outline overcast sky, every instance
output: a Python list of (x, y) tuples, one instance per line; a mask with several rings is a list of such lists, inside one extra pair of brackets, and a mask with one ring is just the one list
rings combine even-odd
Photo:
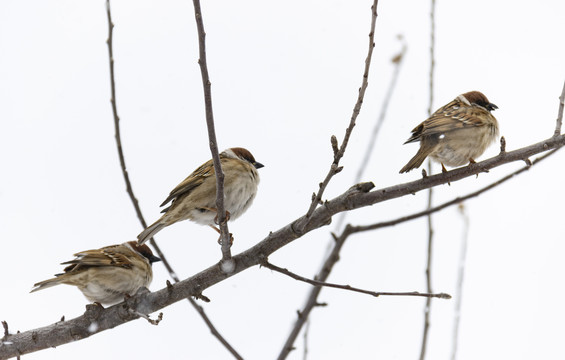
[[(60, 262), (70, 260), (75, 252), (133, 240), (141, 229), (125, 189), (116, 150), (110, 94), (105, 1), (2, 1), (0, 7), (0, 237), (2, 244), (0, 275), (0, 320), (6, 320), (12, 332), (29, 330), (81, 315), (87, 301), (77, 289), (64, 285), (29, 295), (33, 284), (61, 271)], [(265, 167), (259, 170), (262, 181), (253, 207), (229, 226), (235, 237), (232, 253), (238, 254), (305, 213), (332, 160), (330, 135), (343, 138), (359, 89), (367, 50), (371, 1), (214, 1), (202, 3), (219, 148), (246, 146)], [(464, 204), (469, 222), (466, 274), (463, 293), (458, 359), (562, 359), (565, 316), (563, 278), (565, 273), (563, 219), (565, 153), (559, 153), (506, 184)], [(112, 1), (117, 97), (126, 161), (136, 194), (148, 223), (158, 219), (160, 203), (178, 183), (209, 157), (195, 23), (191, 1)], [(469, 90), (480, 90), (500, 108), (494, 112), (510, 151), (552, 136), (565, 74), (565, 3), (561, 1), (474, 1), (437, 1), (434, 110)], [(326, 198), (333, 198), (351, 187), (393, 71), (391, 59), (402, 47), (397, 35), (402, 33), (408, 49), (397, 86), (369, 166), (362, 180), (383, 187), (419, 179), (419, 170), (400, 175), (397, 171), (417, 152), (417, 144), (402, 145), (413, 127), (426, 118), (429, 94), (430, 1), (380, 1), (373, 61), (365, 101), (340, 173), (327, 188)], [(415, 359), (419, 356), (425, 298), (379, 298), (327, 288), (318, 299), (329, 306), (313, 310), (308, 338), (308, 359)], [(217, 328), (245, 359), (276, 358), (311, 287), (257, 266), (204, 291), (212, 301), (203, 305)], [(140, 319), (78, 342), (28, 355), (26, 359), (170, 358), (229, 359), (230, 355), (210, 334), (208, 328), (185, 300), (164, 309), (164, 320), (156, 327)], [(329, 281), (380, 291), (425, 291), (426, 220), (420, 219), (402, 225), (352, 237), (345, 246)], [(187, 278), (217, 262), (221, 255), (216, 234), (208, 228), (187, 221), (164, 229), (156, 238), (180, 278)], [(464, 221), (455, 206), (434, 216), (433, 291), (455, 294)], [(332, 224), (299, 239), (272, 255), (269, 261), (311, 278), (318, 270), (331, 238)], [(450, 359), (455, 300), (433, 300), (427, 359)], [(427, 195), (423, 192), (349, 213), (345, 221), (360, 225), (387, 220), (425, 208)], [(436, 204), (478, 189), (524, 165), (522, 161), (433, 190)], [(163, 288), (168, 276), (161, 263), (155, 264), (152, 290)], [(301, 335), (289, 359), (302, 359), (304, 343)], [(496, 144), (481, 159), (497, 155)]]

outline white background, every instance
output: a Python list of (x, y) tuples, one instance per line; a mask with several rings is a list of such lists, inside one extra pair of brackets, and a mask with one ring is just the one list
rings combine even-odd
[[(0, 8), (0, 315), (12, 332), (28, 330), (81, 315), (87, 302), (78, 290), (65, 285), (29, 295), (33, 283), (50, 277), (77, 251), (133, 240), (141, 229), (125, 189), (116, 151), (110, 97), (106, 15), (104, 1), (1, 1)], [(236, 237), (232, 252), (239, 253), (303, 214), (333, 160), (329, 139), (333, 133), (341, 140), (357, 96), (367, 49), (371, 1), (215, 1), (202, 3), (207, 36), (208, 58), (219, 147), (246, 146), (262, 164), (260, 189), (253, 207), (229, 227)], [(564, 153), (559, 153), (499, 188), (466, 203), (470, 226), (458, 359), (560, 359), (564, 358), (563, 257)], [(121, 118), (124, 151), (133, 186), (148, 223), (159, 217), (159, 204), (180, 181), (209, 157), (194, 17), (191, 1), (117, 1), (112, 1), (118, 110)], [(476, 1), (437, 1), (435, 109), (466, 91), (481, 90), (500, 108), (495, 113), (510, 151), (552, 136), (565, 74), (565, 4), (561, 1)], [(409, 48), (395, 94), (364, 179), (380, 188), (420, 178), (419, 170), (401, 176), (397, 171), (416, 153), (417, 145), (402, 145), (413, 127), (426, 118), (429, 93), (429, 1), (383, 1), (379, 3), (374, 57), (364, 105), (339, 174), (327, 189), (326, 198), (333, 198), (351, 186), (393, 70), (390, 59), (401, 49), (396, 35), (402, 34)], [(419, 356), (425, 298), (379, 298), (326, 288), (318, 299), (329, 306), (313, 310), (308, 341), (308, 359), (414, 359)], [(204, 308), (223, 335), (247, 360), (276, 358), (311, 287), (256, 266), (203, 292), (213, 301)], [(191, 307), (183, 301), (164, 309), (164, 319), (157, 328), (140, 319), (78, 342), (24, 356), (28, 359), (89, 359), (133, 357), (143, 359), (231, 359)], [(421, 220), (350, 238), (329, 280), (378, 291), (425, 291), (426, 221)], [(206, 227), (186, 222), (164, 229), (156, 238), (180, 277), (187, 278), (220, 260), (216, 234)], [(464, 221), (454, 206), (435, 216), (433, 290), (454, 294)], [(303, 237), (270, 256), (271, 262), (308, 277), (316, 274), (330, 240), (331, 225)], [(451, 355), (455, 300), (433, 300), (428, 359), (448, 359)], [(425, 208), (426, 192), (351, 212), (346, 221), (362, 225), (387, 220)], [(434, 190), (436, 204), (473, 191), (524, 165), (515, 163)], [(161, 289), (168, 277), (161, 264), (155, 264), (152, 290)], [(302, 359), (303, 339), (300, 335), (290, 359)], [(498, 145), (491, 147), (481, 159), (497, 155)]]

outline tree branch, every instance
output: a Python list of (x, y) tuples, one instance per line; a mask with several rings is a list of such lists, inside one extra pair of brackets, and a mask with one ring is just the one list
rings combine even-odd
[(321, 203), (323, 194), (326, 188), (333, 176), (340, 172), (343, 168), (339, 166), (339, 161), (344, 155), (350, 137), (361, 109), (364, 98), (365, 92), (368, 86), (368, 81), (369, 73), (374, 45), (374, 36), (377, 14), (377, 8), (378, 0), (375, 0), (371, 8), (372, 16), (369, 39), (368, 53), (365, 62), (365, 66), (362, 80), (362, 84), (359, 90), (358, 98), (353, 110), (349, 125), (346, 131), (340, 147), (338, 148), (336, 137), (332, 135), (331, 142), (334, 153), (334, 160), (330, 167), (329, 171), (322, 183), (320, 183), (318, 192), (313, 195), (311, 204), (306, 214), (305, 222), (299, 223), (295, 231), (302, 232), (314, 210)]
[(563, 89), (561, 94), (559, 98), (559, 101), (558, 114), (556, 122), (556, 127), (554, 132), (554, 136), (557, 136), (561, 134), (562, 123), (563, 119), (563, 115), (565, 103), (565, 83), (564, 81)]
[(216, 199), (217, 221), (221, 231), (220, 240), (224, 270), (229, 273), (235, 266), (231, 260), (231, 246), (232, 242), (227, 223), (227, 217), (224, 204), (224, 174), (222, 170), (216, 138), (212, 103), (211, 84), (207, 67), (206, 46), (205, 40), (206, 34), (204, 28), (202, 13), (199, 0), (193, 0), (198, 35), (199, 51), (199, 58), (198, 62), (200, 66), (204, 95), (206, 121), (208, 132), (210, 151), (211, 151), (216, 177)]
[(308, 283), (314, 286), (323, 287), (329, 287), (351, 291), (370, 295), (375, 297), (386, 296), (413, 296), (433, 298), (451, 299), (451, 295), (444, 293), (433, 294), (431, 293), (421, 293), (416, 291), (410, 292), (377, 292), (358, 288), (350, 286), (324, 282), (303, 277), (292, 272), (287, 269), (276, 266), (267, 261), (266, 261), (260, 265), (290, 277), (296, 280)]
[(466, 256), (468, 244), (470, 221), (463, 204), (461, 204), (458, 208), (463, 221), (463, 228), (461, 245), (458, 274), (457, 279), (456, 296), (454, 310), (455, 313), (454, 320), (452, 342), (452, 348), (451, 359), (456, 360), (457, 356), (458, 340), (461, 309), (461, 303), (463, 291), (463, 286), (465, 274)]
[(389, 104), (395, 89), (396, 85), (403, 63), (407, 49), (406, 43), (401, 35), (398, 35), (398, 39), (401, 41), (402, 45), (400, 52), (394, 56), (391, 61), (394, 66), (393, 74), (390, 81), (388, 88), (382, 103), (379, 116), (373, 128), (363, 159), (360, 163), (359, 167), (353, 182), (356, 183), (360, 181), (365, 169), (366, 169), (376, 144), (376, 140), (386, 116)]
[[(414, 193), (438, 185), (459, 180), (514, 161), (522, 161), (535, 154), (565, 146), (565, 135), (559, 135), (514, 151), (508, 152), (472, 165), (452, 170), (445, 174), (434, 175), (411, 182), (371, 191), (375, 185), (371, 183), (362, 183), (355, 185), (339, 196), (326, 202), (312, 213), (303, 233), (294, 232), (295, 224), (305, 221), (306, 214), (275, 232), (271, 232), (267, 237), (246, 251), (233, 257), (236, 266), (234, 272), (227, 274), (216, 264), (185, 280), (152, 293), (147, 290), (140, 292), (126, 301), (108, 308), (94, 311), (89, 307), (84, 315), (68, 321), (63, 321), (49, 326), (11, 335), (0, 343), (0, 359), (7, 358), (79, 340), (138, 318), (126, 310), (131, 309), (144, 314), (152, 313), (190, 296), (196, 296), (206, 289), (252, 266), (258, 265), (266, 261), (269, 255), (307, 233), (330, 223), (332, 216), (341, 212), (360, 208)], [(94, 321), (99, 328), (89, 328)], [(319, 281), (326, 281), (323, 277)], [(330, 260), (335, 262), (338, 258)]]
[[(365, 91), (368, 86), (368, 78), (374, 44), (374, 34), (376, 25), (378, 0), (374, 0), (371, 10), (371, 23), (369, 35), (369, 43), (362, 83), (349, 125), (345, 133), (344, 139), (339, 149), (336, 136), (331, 136), (331, 143), (334, 155), (334, 160), (324, 181), (319, 184), (320, 188), (317, 194), (313, 194), (311, 204), (304, 221), (297, 226), (295, 232), (302, 233), (309, 220), (310, 216), (321, 202), (323, 193), (332, 177), (340, 171), (339, 162), (344, 153), (362, 104), (364, 97)], [(307, 320), (310, 312), (317, 303), (317, 299), (321, 290), (319, 286), (310, 291), (307, 303), (304, 309), (288, 337), (279, 355), (278, 359), (282, 359), (286, 358), (292, 349), (299, 332)], [(331, 263), (328, 267), (324, 266), (320, 273), (319, 278), (323, 277), (322, 281), (328, 277), (337, 259), (343, 243), (339, 245), (335, 244), (331, 254), (326, 260), (325, 264)], [(396, 71), (388, 93), (392, 93), (393, 85), (397, 76), (398, 72)], [(399, 69), (403, 54), (401, 54), (397, 61), (392, 63), (397, 64), (396, 69)], [(341, 227), (341, 223), (344, 218), (344, 214), (338, 218), (338, 228)], [(378, 132), (378, 128), (373, 132), (375, 140)], [(384, 120), (385, 109), (380, 113)]]
[[(433, 109), (434, 89), (435, 54), (435, 16), (436, 2), (435, 0), (431, 0), (430, 21), (430, 61), (429, 84), (429, 93), (428, 116), (429, 118), (432, 114)], [(432, 277), (431, 273), (432, 269), (433, 241), (434, 230), (433, 228), (432, 216), (430, 212), (427, 216), (427, 226), (428, 228), (427, 239), (428, 237), (425, 275), (427, 292), (432, 293)], [(430, 323), (431, 301), (429, 297), (426, 301), (424, 308), (424, 325), (420, 355), (420, 360), (424, 360), (426, 349)], [(433, 201), (433, 188), (429, 188), (428, 195), (427, 208), (431, 210)], [(428, 173), (432, 174), (432, 163), (430, 158), (427, 162)]]
[(550, 156), (561, 148), (557, 148), (550, 151), (534, 160), (531, 165), (527, 165), (482, 188), (466, 195), (457, 197), (440, 205), (418, 212), (392, 220), (377, 223), (368, 225), (364, 225), (352, 226), (352, 232), (358, 232), (373, 230), (385, 227), (394, 226), (404, 222), (416, 219), (425, 216), (429, 214), (438, 212), (446, 208), (477, 196), (502, 184), (519, 174), (528, 170), (533, 166)]
[[(106, 0), (106, 5), (108, 24), (108, 36), (107, 43), (109, 55), (110, 71), (111, 97), (111, 101), (114, 120), (115, 134), (115, 138), (122, 172), (126, 186), (126, 190), (128, 194), (139, 220), (143, 228), (147, 228), (147, 224), (142, 213), (138, 200), (135, 195), (129, 177), (125, 161), (125, 158), (121, 142), (121, 135), (119, 121), (120, 121), (117, 110), (115, 78), (114, 71), (113, 42), (113, 30), (114, 26), (111, 15), (110, 0)], [(190, 296), (187, 299), (191, 305), (195, 308), (201, 317), (210, 329), (211, 333), (220, 341), (236, 359), (243, 359), (237, 352), (218, 331), (212, 323), (202, 307), (195, 302)], [(153, 237), (152, 236), (150, 243), (157, 253), (170, 276), (175, 282), (179, 282), (180, 280)]]
[[(110, 73), (111, 97), (111, 102), (114, 121), (115, 137), (120, 164), (126, 187), (127, 192), (134, 208), (137, 216), (143, 228), (147, 228), (147, 224), (140, 208), (138, 200), (135, 195), (133, 189), (126, 166), (124, 154), (121, 141), (120, 120), (117, 109), (115, 77), (114, 72), (113, 39), (113, 31), (114, 25), (112, 21), (111, 13), (110, 0), (106, 0), (106, 5), (108, 24), (108, 36), (107, 43), (109, 55)], [(177, 283), (179, 280), (165, 256), (153, 238), (151, 238), (150, 243), (156, 251), (170, 275)]]

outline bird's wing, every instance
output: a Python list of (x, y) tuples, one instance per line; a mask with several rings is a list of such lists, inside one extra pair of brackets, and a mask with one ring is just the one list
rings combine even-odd
[(438, 110), (427, 119), (412, 130), (412, 135), (405, 143), (421, 140), (419, 139), (423, 136), (429, 136), (438, 135), (446, 132), (469, 127), (484, 126), (485, 122), (480, 118), (485, 115), (485, 110), (474, 106), (470, 106), (462, 105), (459, 101), (455, 100)]
[[(194, 189), (202, 184), (207, 177), (215, 175), (213, 164), (211, 159), (198, 168), (192, 173), (184, 180), (172, 190), (167, 198), (160, 206), (163, 206), (182, 195), (190, 193)], [(168, 208), (161, 211), (164, 212), (169, 209)]]
[(74, 271), (78, 270), (80, 268), (96, 266), (111, 266), (124, 267), (128, 268), (132, 267), (132, 263), (126, 253), (122, 245), (115, 245), (97, 249), (84, 251), (74, 254), (77, 258), (73, 260), (62, 263), (63, 264), (72, 264), (65, 269), (65, 272)]

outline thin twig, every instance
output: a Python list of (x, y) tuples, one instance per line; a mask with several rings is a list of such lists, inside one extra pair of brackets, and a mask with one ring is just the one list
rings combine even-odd
[[(395, 89), (407, 48), (404, 38), (400, 35), (398, 35), (398, 39), (402, 42), (402, 47), (399, 53), (393, 57), (391, 61), (394, 66), (394, 70), (385, 96), (381, 105), (381, 111), (376, 121), (370, 138), (367, 144), (367, 148), (364, 155), (363, 159), (360, 163), (358, 170), (352, 183), (359, 183), (369, 163), (370, 158), (376, 144), (377, 137), (386, 117), (388, 106)], [(334, 231), (341, 231), (345, 219), (347, 214), (346, 212), (340, 214), (334, 222)], [(331, 247), (328, 247), (328, 254), (331, 249)], [(331, 245), (333, 247), (333, 241)]]
[[(113, 30), (114, 26), (111, 15), (110, 1), (106, 0), (106, 5), (109, 33), (107, 43), (109, 53), (110, 71), (111, 95), (111, 101), (114, 120), (115, 132), (115, 136), (120, 163), (121, 168), (125, 183), (127, 192), (140, 222), (143, 228), (147, 228), (147, 225), (130, 181), (125, 161), (125, 158), (121, 142), (121, 137), (119, 121), (120, 121), (117, 110), (116, 95), (116, 89), (114, 71), (113, 42)], [(243, 359), (213, 325), (211, 321), (202, 308), (191, 297), (186, 298), (192, 306), (196, 309), (204, 321), (210, 329), (212, 334), (217, 338), (219, 342), (225, 346), (236, 359)], [(150, 243), (155, 250), (172, 279), (177, 283), (181, 281), (152, 236)]]
[(234, 357), (239, 360), (243, 360), (243, 357), (237, 353), (237, 352), (225, 339), (218, 331), (206, 314), (203, 307), (195, 302), (191, 297), (187, 298), (199, 313), (209, 328), (211, 332), (228, 350)]
[(438, 294), (414, 292), (377, 292), (358, 288), (347, 285), (336, 284), (310, 279), (296, 274), (284, 268), (281, 268), (266, 261), (261, 265), (272, 270), (288, 276), (296, 280), (308, 283), (315, 286), (336, 288), (370, 295), (375, 297), (386, 296), (415, 296), (433, 298), (451, 299), (450, 294), (440, 293)]
[[(434, 90), (435, 55), (435, 10), (436, 4), (435, 0), (431, 0), (430, 20), (431, 24), (430, 35), (430, 61), (429, 84), (429, 94), (428, 117), (431, 116), (433, 108)], [(428, 238), (426, 268), (425, 272), (426, 280), (426, 289), (430, 294), (432, 291), (431, 275), (433, 246), (433, 236), (434, 234), (432, 218), (432, 214), (430, 212), (427, 216)], [(420, 360), (424, 360), (425, 356), (428, 337), (430, 324), (431, 300), (429, 297), (426, 301), (424, 311), (424, 325), (420, 356)], [(433, 188), (429, 188), (428, 195), (427, 208), (431, 210), (433, 199)], [(431, 160), (428, 160), (428, 173), (432, 174), (432, 165)]]
[[(114, 121), (115, 137), (120, 164), (126, 187), (127, 192), (134, 208), (137, 216), (143, 228), (147, 228), (147, 224), (140, 208), (138, 200), (135, 195), (133, 189), (126, 166), (124, 154), (121, 141), (120, 122), (117, 109), (116, 90), (114, 68), (113, 43), (113, 30), (114, 26), (111, 15), (110, 1), (106, 0), (106, 5), (108, 24), (108, 36), (107, 43), (109, 55), (110, 71), (111, 99), (110, 99), (112, 107)], [(162, 261), (164, 265), (173, 279), (178, 282), (179, 280), (165, 256), (153, 238), (149, 241)]]
[(564, 84), (562, 92), (559, 98), (560, 104), (559, 102), (558, 115), (556, 122), (556, 127), (554, 132), (554, 136), (558, 136), (562, 133), (561, 132), (563, 117), (565, 102), (565, 81)]
[(308, 224), (308, 220), (316, 208), (322, 201), (323, 194), (326, 188), (333, 176), (340, 172), (343, 168), (339, 166), (339, 161), (344, 155), (350, 137), (361, 109), (364, 98), (365, 92), (368, 86), (368, 81), (369, 73), (374, 45), (374, 35), (377, 16), (377, 10), (378, 0), (374, 0), (373, 4), (371, 8), (372, 14), (371, 26), (369, 36), (369, 44), (362, 81), (357, 100), (353, 110), (349, 125), (345, 132), (341, 145), (338, 150), (337, 143), (337, 139), (332, 135), (332, 147), (334, 150), (334, 160), (326, 177), (320, 185), (318, 192), (313, 195), (312, 201), (306, 215), (306, 221), (298, 225), (294, 230), (301, 233)]
[[(426, 267), (425, 271), (426, 289), (428, 292), (432, 292), (431, 271), (432, 266), (433, 244), (433, 236), (434, 234), (432, 218), (432, 212), (427, 213), (427, 222), (426, 220), (428, 231), (427, 237), (428, 239), (427, 244)], [(425, 359), (425, 355), (430, 324), (431, 300), (429, 297), (426, 301), (424, 309), (424, 326), (421, 346), (420, 359), (421, 360)], [(433, 188), (428, 188), (428, 194), (427, 209), (429, 210), (432, 208)], [(431, 173), (432, 169), (431, 160), (428, 160), (428, 172)]]
[[(376, 144), (377, 137), (386, 117), (388, 106), (396, 85), (405, 55), (407, 48), (406, 44), (402, 35), (398, 35), (398, 39), (401, 41), (402, 45), (400, 52), (393, 57), (391, 61), (393, 65), (394, 69), (386, 94), (381, 105), (381, 111), (376, 121), (370, 138), (368, 142), (364, 157), (360, 164), (353, 183), (359, 183), (369, 162), (370, 158)], [(347, 215), (346, 211), (338, 215), (334, 227), (335, 231), (340, 231)], [(307, 351), (307, 343), (309, 327), (308, 322), (304, 330), (304, 359), (306, 359)], [(330, 253), (335, 243), (332, 240), (328, 247), (327, 253), (324, 258)], [(336, 139), (334, 153), (338, 152)]]
[(469, 229), (469, 225), (470, 221), (463, 204), (458, 207), (463, 220), (463, 230), (460, 254), (458, 275), (455, 299), (454, 314), (454, 323), (452, 343), (452, 350), (451, 359), (454, 360), (456, 359), (458, 343), (458, 338), (460, 321), (461, 311), (461, 303), (463, 291), (463, 287), (465, 272), (465, 268)]
[[(300, 313), (293, 328), (281, 350), (277, 359), (280, 360), (286, 359), (290, 352), (294, 349), (293, 345), (301, 330), (309, 317), (310, 313), (313, 309), (318, 304), (317, 299), (322, 287), (313, 287), (311, 291), (306, 303)], [(346, 226), (342, 234), (338, 237), (334, 235), (335, 245), (330, 254), (327, 258), (322, 268), (316, 277), (320, 281), (324, 282), (328, 277), (335, 264), (339, 259), (339, 253), (343, 245), (349, 234), (349, 226)]]
[(366, 169), (376, 144), (376, 140), (386, 116), (389, 103), (396, 87), (396, 85), (406, 52), (407, 48), (406, 43), (401, 35), (397, 36), (403, 45), (399, 53), (393, 57), (392, 61), (394, 68), (387, 91), (381, 105), (381, 110), (377, 120), (374, 125), (366, 150), (355, 177), (352, 183), (359, 183), (363, 174)]
[(222, 170), (219, 154), (215, 130), (212, 102), (211, 84), (207, 66), (205, 34), (201, 8), (199, 0), (193, 0), (193, 4), (194, 8), (198, 34), (199, 50), (199, 58), (198, 62), (200, 66), (204, 95), (205, 110), (209, 141), (210, 150), (212, 155), (216, 177), (217, 188), (216, 198), (217, 222), (220, 228), (221, 233), (220, 238), (223, 265), (222, 269), (228, 273), (234, 270), (233, 262), (231, 260), (231, 235), (228, 228), (227, 221), (227, 217), (224, 204), (224, 174)]
[[(331, 143), (334, 154), (334, 161), (331, 166), (330, 170), (323, 183), (320, 183), (320, 188), (317, 194), (314, 194), (310, 207), (304, 219), (299, 226), (291, 226), (293, 233), (300, 235), (304, 230), (310, 221), (311, 216), (320, 202), (324, 191), (332, 177), (340, 171), (339, 165), (339, 161), (343, 155), (357, 117), (360, 111), (366, 89), (368, 85), (368, 79), (372, 55), (374, 47), (374, 34), (376, 25), (378, 0), (374, 0), (371, 10), (371, 25), (369, 35), (369, 46), (364, 68), (363, 78), (357, 101), (354, 107), (353, 114), (341, 145), (338, 149), (337, 138), (332, 135)], [(278, 359), (285, 359), (293, 348), (293, 345), (298, 335), (308, 318), (310, 312), (317, 304), (317, 299), (322, 287), (316, 287), (311, 290), (306, 304), (301, 314), (290, 333), (279, 355)], [(336, 242), (335, 246), (327, 258), (317, 278), (323, 282), (329, 275), (335, 263), (339, 258), (339, 253), (343, 244)], [(343, 215), (339, 218), (343, 219)]]

